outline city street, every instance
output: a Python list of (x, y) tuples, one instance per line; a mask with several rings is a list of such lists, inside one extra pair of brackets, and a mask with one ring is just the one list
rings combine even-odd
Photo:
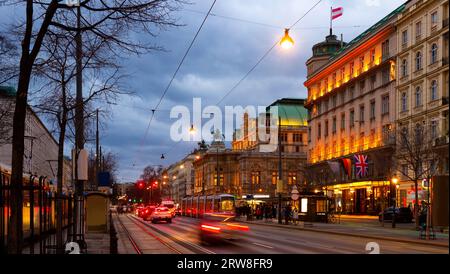
[[(448, 247), (441, 247), (424, 244), (418, 244), (393, 241), (366, 239), (358, 237), (344, 236), (307, 231), (296, 231), (291, 229), (268, 227), (249, 224), (250, 230), (246, 235), (239, 239), (228, 240), (213, 244), (201, 245), (198, 238), (199, 220), (187, 217), (175, 217), (171, 224), (165, 223), (151, 224), (132, 215), (120, 215), (119, 218), (127, 223), (127, 230), (131, 231), (134, 239), (140, 249), (145, 250), (148, 241), (152, 241), (156, 238), (164, 243), (164, 249), (170, 248), (173, 252), (160, 250), (160, 253), (178, 253), (187, 254), (191, 253), (208, 254), (324, 254), (366, 254), (366, 243), (375, 242), (379, 245), (381, 254), (423, 254), (427, 253), (442, 254), (448, 254)], [(136, 253), (131, 249), (127, 249), (131, 253)]]

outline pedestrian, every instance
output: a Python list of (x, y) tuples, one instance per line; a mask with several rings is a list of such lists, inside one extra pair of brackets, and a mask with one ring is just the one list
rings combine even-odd
[(276, 206), (272, 205), (272, 212), (271, 217), (273, 222), (273, 218), (277, 219), (275, 218), (277, 218), (277, 210)]
[(289, 223), (291, 212), (290, 207), (288, 204), (285, 208), (285, 215), (284, 213), (285, 219), (285, 224), (288, 225)]
[(296, 226), (297, 225), (298, 219), (298, 212), (297, 208), (294, 208), (293, 213), (293, 222)]

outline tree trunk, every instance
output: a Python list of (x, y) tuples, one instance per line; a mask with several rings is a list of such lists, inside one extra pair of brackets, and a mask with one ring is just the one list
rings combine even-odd
[(58, 253), (63, 253), (63, 237), (62, 233), (63, 219), (62, 215), (63, 211), (62, 204), (62, 187), (64, 180), (64, 146), (66, 130), (67, 120), (68, 111), (66, 103), (66, 86), (63, 78), (62, 91), (62, 111), (60, 123), (60, 131), (58, 143), (58, 159), (57, 180), (58, 184), (57, 191), (57, 221), (56, 225), (57, 233), (57, 249)]
[(53, 0), (48, 7), (43, 21), (35, 40), (32, 51), (30, 53), (30, 47), (32, 35), (33, 19), (33, 1), (28, 0), (26, 8), (26, 18), (25, 33), (22, 42), (18, 88), (16, 96), (15, 108), (13, 122), (12, 157), (11, 194), (11, 216), (8, 231), (8, 253), (17, 254), (22, 254), (23, 230), (23, 181), (22, 183), (23, 169), (24, 141), (28, 91), (33, 64), (41, 47), (43, 39), (46, 33), (57, 8), (58, 2)]
[(419, 218), (418, 205), (419, 207), (418, 198), (418, 180), (415, 180), (415, 198), (414, 209), (414, 213), (415, 223), (416, 229), (419, 229)]

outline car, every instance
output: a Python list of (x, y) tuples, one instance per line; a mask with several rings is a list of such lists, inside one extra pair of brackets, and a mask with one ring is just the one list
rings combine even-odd
[(143, 211), (144, 213), (145, 207), (143, 206), (138, 206), (135, 211), (135, 215), (139, 216), (137, 217), (142, 217)]
[(148, 206), (143, 209), (143, 213), (141, 215), (142, 218), (147, 221), (150, 220), (150, 217), (152, 213), (153, 213), (156, 207), (157, 206)]
[(171, 213), (172, 214), (172, 218), (174, 218), (176, 215), (176, 207), (174, 201), (170, 200), (165, 200), (163, 201), (162, 201), (160, 206), (163, 207), (167, 207)]
[[(410, 208), (406, 207), (399, 207), (401, 208), (396, 207), (395, 210), (395, 220), (396, 222), (400, 222), (411, 223), (413, 219), (413, 214)], [(383, 213), (379, 212), (379, 221), (381, 222), (383, 219), (383, 214), (384, 216), (384, 220), (392, 221), (394, 214), (394, 207), (390, 207), (385, 209)]]
[(162, 221), (166, 221), (167, 223), (171, 223), (172, 221), (172, 214), (168, 207), (157, 207), (151, 214), (149, 218), (149, 219), (152, 223), (156, 223)]
[(217, 241), (230, 240), (235, 240), (240, 238), (246, 233), (250, 230), (248, 226), (236, 222), (234, 214), (226, 213), (205, 213), (199, 227), (199, 239), (202, 244), (208, 243), (212, 243)]

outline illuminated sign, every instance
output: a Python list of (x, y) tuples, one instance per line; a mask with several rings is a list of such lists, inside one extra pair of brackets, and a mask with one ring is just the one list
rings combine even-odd
[(308, 199), (306, 198), (302, 198), (301, 201), (301, 211), (302, 213), (306, 213), (307, 211)]

